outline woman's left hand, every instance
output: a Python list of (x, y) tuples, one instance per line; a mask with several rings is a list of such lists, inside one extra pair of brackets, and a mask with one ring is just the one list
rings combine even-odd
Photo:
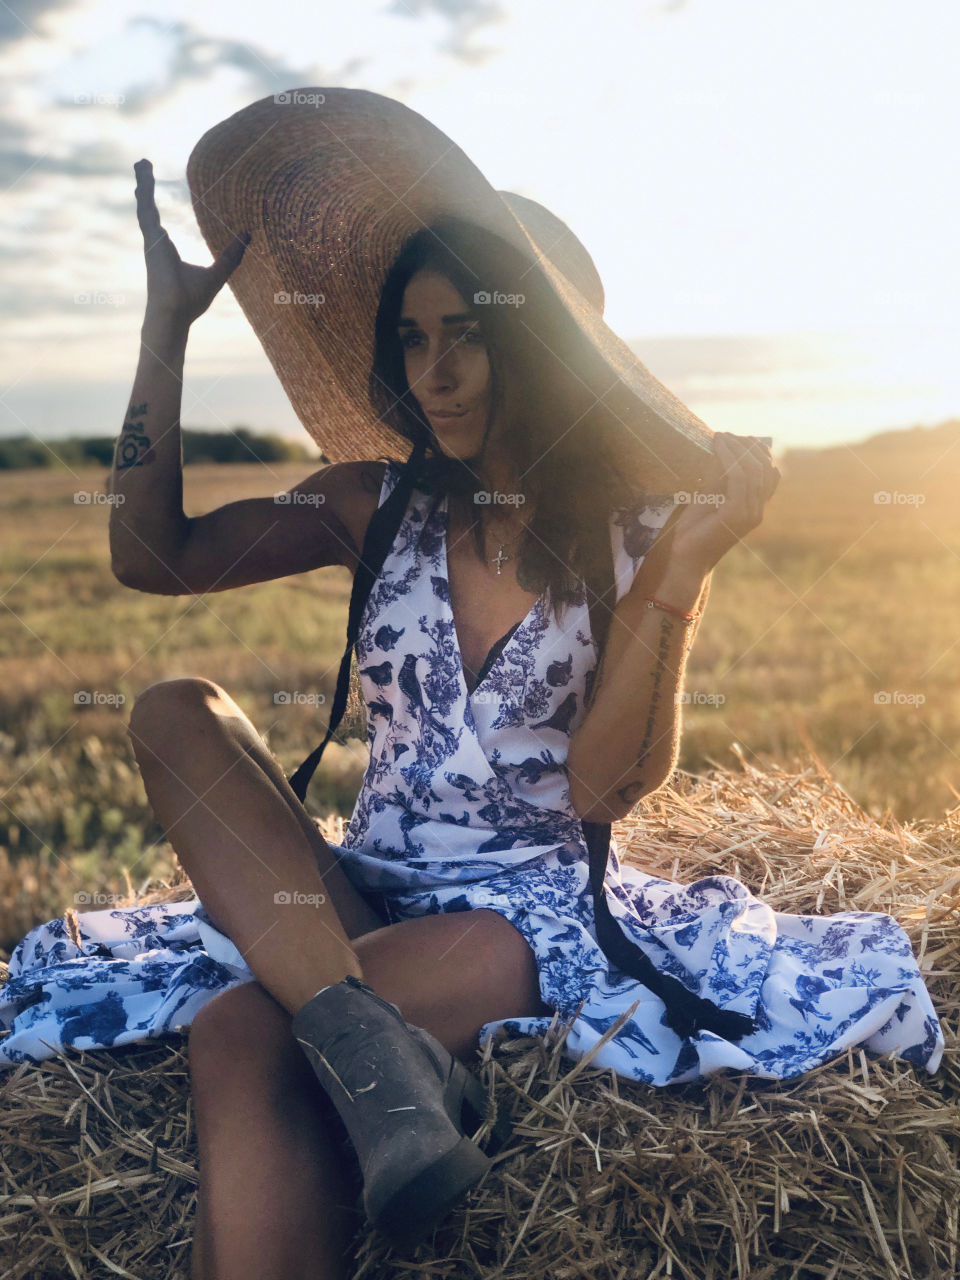
[(705, 479), (712, 492), (708, 488), (690, 496), (691, 502), (674, 523), (670, 558), (689, 565), (702, 576), (706, 576), (723, 556), (747, 534), (762, 522), (765, 507), (778, 485), (781, 474), (773, 462), (770, 449), (756, 437), (718, 431), (713, 438), (715, 457)]

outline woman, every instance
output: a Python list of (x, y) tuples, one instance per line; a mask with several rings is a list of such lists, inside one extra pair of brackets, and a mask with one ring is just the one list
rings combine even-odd
[[(232, 940), (257, 979), (213, 998), (192, 1021), (190, 1057), (201, 1153), (201, 1208), (196, 1239), (196, 1276), (258, 1274), (346, 1275), (340, 1257), (352, 1226), (331, 1211), (340, 1189), (330, 1112), (306, 1063), (309, 1057), (320, 1079), (335, 1005), (326, 1005), (327, 1041), (318, 1039), (316, 1008), (358, 980), (466, 1062), (483, 1026), (547, 1015), (583, 995), (572, 971), (597, 954), (543, 945), (550, 908), (585, 940), (585, 869), (575, 821), (618, 818), (670, 776), (679, 736), (675, 698), (710, 570), (735, 542), (758, 524), (778, 477), (766, 451), (753, 440), (720, 435), (716, 443), (721, 503), (690, 503), (679, 517), (654, 608), (633, 594), (622, 536), (618, 564), (619, 597), (593, 702), (584, 707), (590, 663), (579, 580), (590, 573), (591, 526), (656, 530), (672, 504), (643, 495), (634, 476), (617, 476), (584, 433), (556, 431), (557, 402), (535, 414), (546, 380), (516, 378), (533, 355), (510, 311), (482, 311), (466, 297), (467, 270), (496, 288), (502, 244), (446, 226), (444, 236), (414, 236), (388, 277), (378, 311), (373, 386), (394, 403), (404, 432), (426, 431), (430, 450), (407, 516), (369, 603), (357, 648), (371, 740), (371, 762), (343, 850), (325, 845), (251, 723), (221, 688), (201, 679), (163, 682), (140, 695), (130, 730), (150, 801), (216, 928)], [(371, 514), (399, 480), (399, 464), (330, 466), (297, 489), (322, 495), (322, 522), (281, 531), (245, 522), (242, 502), (195, 521), (188, 541), (178, 544), (175, 527), (156, 526), (168, 573), (196, 592), (335, 562), (355, 569)], [(148, 161), (138, 165), (138, 210), (147, 248), (148, 298), (143, 360), (134, 391), (138, 428), (157, 461), (118, 473), (126, 513), (163, 499), (179, 451), (171, 420), (185, 333), (244, 255), (238, 238), (207, 271), (183, 265), (159, 224)], [(652, 1062), (650, 1034), (668, 1034), (648, 1003), (622, 1041)], [(164, 580), (124, 564), (119, 527), (114, 544), (118, 573), (129, 585), (161, 590)], [(679, 887), (635, 873), (636, 902)], [(275, 908), (273, 892), (294, 886), (317, 905)], [(689, 1048), (664, 1064), (677, 1080), (692, 1075)], [(773, 1058), (769, 1029), (752, 1067)], [(717, 905), (708, 883), (701, 890), (705, 919)], [(484, 774), (477, 741), (494, 767)]]
[[(766, 1076), (794, 1075), (851, 1043), (898, 1049), (930, 1066), (940, 1031), (903, 935), (886, 916), (777, 917), (728, 876), (683, 887), (620, 865), (613, 851), (607, 885), (623, 934), (656, 956), (658, 971), (700, 989), (750, 1023), (752, 1035), (678, 1034), (671, 1002), (608, 961), (590, 899), (583, 822), (605, 825), (670, 776), (678, 748), (677, 693), (714, 564), (760, 521), (779, 474), (754, 438), (717, 435), (713, 502), (689, 502), (659, 543), (675, 499), (645, 492), (643, 468), (591, 429), (594, 398), (578, 376), (577, 337), (556, 313), (537, 273), (486, 230), (449, 218), (406, 240), (378, 295), (371, 378), (373, 408), (420, 450), (411, 461), (336, 463), (294, 488), (313, 502), (243, 501), (188, 521), (180, 506), (179, 386), (188, 331), (244, 257), (243, 237), (231, 241), (208, 269), (183, 264), (159, 222), (149, 161), (137, 165), (137, 202), (147, 261), (148, 301), (130, 416), (118, 440), (111, 542), (115, 574), (137, 590), (197, 594), (335, 564), (362, 569), (371, 525), (399, 492), (400, 519), (362, 616), (356, 645), (372, 756), (343, 847), (327, 845), (255, 728), (225, 690), (205, 679), (164, 680), (138, 696), (129, 729), (149, 800), (202, 901), (207, 951), (248, 978), (207, 1000), (190, 1021), (190, 1077), (197, 1118), (201, 1178), (193, 1276), (347, 1276), (346, 1249), (355, 1230), (356, 1152), (368, 1217), (398, 1237), (404, 1217), (420, 1232), (483, 1174), (486, 1158), (465, 1136), (464, 1114), (483, 1109), (467, 1066), (481, 1039), (493, 1029), (542, 1030), (556, 1011), (570, 1022), (567, 1049), (584, 1053), (625, 1012), (632, 1014), (594, 1062), (653, 1083), (690, 1079), (729, 1064)], [(884, 960), (876, 978), (847, 975), (842, 959), (854, 935)], [(667, 546), (654, 586), (641, 572)], [(613, 595), (599, 587), (612, 550)], [(596, 619), (608, 634), (599, 668)]]

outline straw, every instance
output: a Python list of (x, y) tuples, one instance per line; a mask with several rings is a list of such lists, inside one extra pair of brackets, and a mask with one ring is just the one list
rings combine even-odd
[[(354, 1242), (357, 1279), (480, 1277), (502, 1280), (630, 1280), (665, 1276), (685, 1280), (882, 1280), (960, 1275), (958, 1220), (960, 1205), (960, 810), (936, 822), (878, 821), (861, 811), (813, 757), (789, 770), (752, 767), (741, 758), (738, 769), (715, 768), (700, 778), (680, 773), (614, 833), (628, 862), (685, 882), (716, 872), (735, 875), (777, 910), (804, 913), (852, 909), (890, 912), (908, 930), (947, 1037), (943, 1063), (934, 1077), (893, 1056), (881, 1057), (856, 1049), (795, 1080), (779, 1083), (732, 1072), (680, 1086), (656, 1089), (564, 1056), (565, 1027), (556, 1016), (544, 1036), (489, 1039), (476, 1066), (492, 1100), (514, 1117), (515, 1131), (485, 1177), (422, 1244), (402, 1253), (366, 1230)], [(0, 1074), (0, 1273), (14, 1280), (129, 1275), (142, 1280), (187, 1280), (197, 1192), (197, 1155), (183, 1036), (165, 1041), (69, 1055)], [(190, 891), (182, 885), (139, 897), (140, 903)]]

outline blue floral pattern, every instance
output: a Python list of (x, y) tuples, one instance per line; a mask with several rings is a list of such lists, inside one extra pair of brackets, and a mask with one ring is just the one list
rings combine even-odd
[[(717, 874), (683, 886), (623, 864), (614, 844), (606, 877), (608, 900), (625, 933), (661, 968), (720, 1005), (755, 1017), (757, 1030), (735, 1045), (707, 1031), (683, 1041), (664, 1022), (664, 1006), (651, 991), (610, 963), (596, 942), (587, 850), (570, 797), (566, 764), (569, 741), (583, 717), (597, 658), (584, 591), (556, 617), (542, 597), (536, 601), (472, 693), (467, 690), (450, 602), (446, 503), (416, 491), (361, 619), (357, 651), (370, 751), (369, 765), (338, 858), (356, 889), (383, 907), (390, 923), (429, 914), (487, 908), (504, 915), (525, 938), (536, 956), (542, 999), (570, 1025), (564, 1049), (573, 1059), (585, 1055), (624, 1012), (627, 1020), (593, 1058), (593, 1064), (654, 1085), (685, 1081), (729, 1067), (767, 1078), (795, 1077), (855, 1045), (898, 1054), (934, 1073), (942, 1057), (943, 1034), (906, 935), (891, 916), (848, 911), (824, 918), (776, 913), (734, 878)], [(46, 1058), (63, 1046), (117, 1045), (181, 1030), (216, 991), (254, 977), (231, 941), (216, 931), (198, 901), (79, 914), (80, 945), (70, 940), (63, 919), (36, 927), (18, 944), (11, 961), (11, 981), (0, 990), (0, 1064)], [(672, 507), (672, 498), (643, 493), (633, 510), (619, 512), (610, 524), (618, 600), (627, 591)], [(514, 1017), (483, 1025), (478, 1041), (495, 1032), (541, 1034), (550, 1017)], [(381, 502), (390, 494), (400, 472), (391, 464), (385, 471)]]

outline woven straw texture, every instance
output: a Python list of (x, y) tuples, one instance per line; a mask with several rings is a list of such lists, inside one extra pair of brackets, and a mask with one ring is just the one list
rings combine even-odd
[[(595, 410), (577, 429), (612, 429), (620, 449), (637, 451), (652, 485), (664, 492), (694, 485), (710, 453), (711, 430), (652, 374), (602, 319), (602, 287), (586, 250), (563, 222), (534, 202), (497, 192), (455, 143), (423, 117), (393, 99), (363, 90), (309, 87), (255, 101), (204, 133), (188, 158), (187, 177), (200, 230), (215, 256), (237, 232), (248, 231), (253, 237), (229, 284), (262, 344), (301, 423), (332, 462), (406, 454), (410, 447), (373, 413), (367, 398), (377, 300), (388, 269), (408, 236), (446, 213), (469, 219), (502, 236), (526, 255), (538, 277), (518, 281), (516, 292), (541, 296), (545, 303), (522, 317), (596, 400)], [(551, 313), (585, 340), (555, 350)]]

